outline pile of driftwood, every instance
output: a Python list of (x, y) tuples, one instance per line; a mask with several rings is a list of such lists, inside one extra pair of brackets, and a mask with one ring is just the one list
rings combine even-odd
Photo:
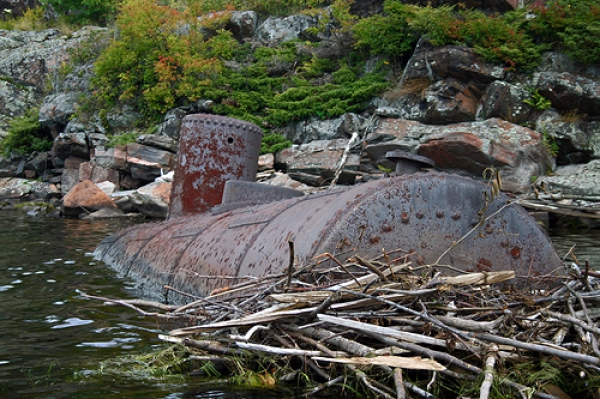
[(184, 345), (189, 361), (200, 362), (200, 366), (226, 373), (239, 371), (240, 365), (255, 372), (266, 385), (301, 380), (307, 396), (336, 389), (340, 392), (360, 392), (383, 398), (509, 397), (520, 398), (596, 398), (600, 385), (599, 310), (594, 306), (600, 299), (600, 281), (593, 272), (572, 262), (566, 277), (550, 281), (551, 290), (531, 290), (513, 286), (514, 272), (466, 273), (444, 267), (417, 266), (408, 261), (408, 256), (400, 251), (392, 251), (370, 261), (356, 254), (343, 264), (331, 254), (323, 254), (302, 267), (290, 267), (288, 272), (258, 279), (249, 277), (202, 298), (189, 295), (190, 303), (179, 306), (136, 300), (119, 300), (83, 295), (128, 307), (171, 326), (176, 322), (187, 325), (160, 336), (163, 341)]

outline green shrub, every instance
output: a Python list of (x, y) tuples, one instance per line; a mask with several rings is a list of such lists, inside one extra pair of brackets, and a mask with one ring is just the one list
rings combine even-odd
[(137, 139), (141, 133), (137, 131), (133, 131), (117, 135), (113, 135), (109, 136), (109, 140), (107, 144), (108, 147), (113, 147), (119, 145), (126, 145), (131, 143), (135, 143)]
[(412, 14), (407, 22), (411, 30), (418, 36), (426, 36), (428, 41), (435, 46), (442, 46), (461, 41), (459, 30), (462, 24), (462, 20), (459, 13), (455, 13), (455, 7), (443, 5), (439, 7), (434, 7), (428, 6), (424, 7), (414, 8)]
[(384, 3), (384, 15), (377, 14), (371, 17), (362, 19), (355, 24), (353, 28), (354, 35), (356, 40), (354, 45), (358, 48), (365, 48), (369, 50), (371, 54), (380, 55), (384, 55), (394, 58), (400, 58), (411, 51), (419, 37), (411, 28), (408, 21), (415, 16), (415, 13), (418, 8), (415, 6), (403, 4), (399, 1), (386, 0)]
[[(125, 0), (117, 19), (120, 35), (103, 53), (95, 64), (96, 77), (93, 82), (97, 98), (108, 108), (115, 106), (119, 102), (134, 102), (149, 120), (155, 119), (171, 108), (201, 99), (223, 70), (223, 61), (232, 57), (238, 45), (230, 33), (220, 28), (228, 19), (227, 14), (214, 14), (200, 19), (188, 8), (182, 11), (168, 6), (162, 6), (151, 0)], [(203, 37), (201, 30), (204, 26), (219, 27), (210, 38)]]
[(6, 138), (0, 142), (0, 151), (6, 155), (13, 153), (21, 155), (37, 151), (41, 152), (51, 150), (53, 142), (48, 133), (43, 130), (38, 119), (38, 109), (30, 109), (24, 116), (16, 118), (12, 120), (8, 129), (8, 134)]
[(541, 54), (545, 47), (535, 44), (533, 37), (526, 32), (522, 27), (526, 17), (521, 13), (509, 12), (499, 16), (488, 16), (480, 12), (475, 11), (465, 14), (466, 18), (459, 28), (458, 37), (468, 45), (473, 47), (485, 59), (492, 62), (501, 62), (510, 70), (520, 69), (529, 71), (539, 64), (541, 58)]
[(456, 11), (453, 7), (443, 6), (436, 8), (407, 5), (397, 0), (385, 0), (384, 5), (384, 14), (362, 19), (353, 27), (357, 46), (369, 49), (372, 54), (382, 54), (393, 60), (410, 53), (419, 37), (424, 36), (435, 46), (451, 44), (465, 44), (472, 47), (487, 61), (503, 63), (508, 69), (532, 70), (541, 60), (541, 52), (547, 48), (535, 42), (532, 36), (527, 31), (527, 18), (524, 11), (520, 10), (499, 15), (487, 15), (479, 11)]
[(261, 154), (274, 153), (282, 150), (291, 146), (292, 142), (286, 139), (282, 136), (278, 134), (274, 133), (267, 133), (262, 139), (260, 152)]
[(14, 17), (11, 15), (7, 15), (6, 10), (4, 10), (4, 14), (0, 22), (0, 29), (11, 30), (41, 31), (48, 28), (50, 24), (44, 17), (44, 11), (42, 6), (26, 10), (23, 15), (18, 17)]
[(551, 44), (563, 50), (577, 60), (587, 64), (596, 64), (600, 63), (600, 24), (600, 4), (595, 0), (550, 0), (545, 7), (540, 7), (535, 10), (535, 17), (531, 22), (531, 30), (538, 41)]
[(63, 15), (71, 22), (79, 24), (105, 24), (112, 20), (114, 17), (120, 2), (119, 0), (43, 0), (39, 2), (46, 6), (50, 6), (57, 12)]

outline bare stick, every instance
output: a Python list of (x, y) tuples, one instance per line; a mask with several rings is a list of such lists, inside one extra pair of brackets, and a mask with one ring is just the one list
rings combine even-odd
[(307, 396), (311, 396), (316, 394), (325, 389), (339, 383), (343, 381), (346, 377), (345, 375), (341, 375), (327, 382), (316, 387), (310, 391), (306, 393)]
[(600, 359), (596, 357), (586, 355), (573, 352), (566, 350), (562, 350), (538, 344), (532, 344), (513, 339), (501, 337), (486, 333), (470, 333), (480, 339), (504, 345), (510, 345), (522, 349), (558, 357), (562, 359), (573, 360), (583, 363), (588, 363), (596, 366), (600, 366)]
[(494, 376), (493, 376), (496, 360), (495, 354), (498, 350), (498, 347), (496, 345), (492, 345), (488, 354), (486, 358), (484, 379), (480, 389), (480, 399), (488, 399), (492, 385)]
[(334, 187), (338, 180), (340, 176), (344, 166), (346, 163), (349, 153), (351, 149), (354, 145), (356, 140), (358, 140), (359, 136), (358, 132), (354, 132), (351, 137), (344, 151), (341, 159), (339, 164), (336, 169), (333, 179), (330, 186), (330, 189)]
[(339, 290), (339, 292), (347, 293), (352, 295), (359, 296), (376, 300), (384, 303), (390, 306), (392, 306), (405, 312), (420, 317), (424, 320), (428, 321), (442, 329), (452, 333), (466, 340), (470, 340), (470, 337), (461, 331), (450, 327), (441, 322), (437, 318), (432, 317), (425, 313), (417, 311), (413, 309), (388, 300), (378, 297), (353, 291), (343, 290)]
[(422, 398), (427, 399), (436, 399), (433, 395), (419, 387), (408, 381), (403, 382), (407, 388), (414, 394)]
[(294, 261), (295, 257), (294, 248), (294, 241), (290, 238), (288, 239), (289, 253), (289, 258), (288, 271), (287, 282), (286, 286), (288, 290), (289, 288), (292, 280), (294, 268)]
[(404, 385), (403, 377), (401, 368), (395, 368), (394, 371), (394, 379), (396, 390), (396, 399), (406, 399), (406, 391)]
[(367, 267), (370, 270), (378, 275), (382, 282), (389, 282), (388, 278), (385, 275), (380, 269), (375, 266), (368, 260), (364, 258), (355, 253), (354, 257), (360, 265)]
[(234, 343), (239, 347), (243, 349), (258, 351), (272, 354), (288, 356), (288, 355), (299, 356), (306, 356), (310, 357), (315, 356), (321, 356), (324, 354), (320, 351), (312, 351), (299, 349), (281, 348), (265, 345), (249, 343), (238, 341)]
[(583, 329), (593, 333), (600, 336), (600, 329), (591, 324), (586, 323), (575, 317), (570, 316), (548, 310), (541, 310), (542, 314), (552, 317), (565, 322), (571, 323)]
[(446, 362), (450, 365), (456, 366), (461, 368), (474, 374), (480, 374), (482, 370), (478, 367), (463, 361), (447, 353), (428, 349), (418, 345), (387, 337), (370, 332), (364, 332), (368, 335), (375, 339), (379, 340), (387, 345), (394, 346), (413, 352), (422, 356)]
[(104, 297), (89, 295), (79, 290), (80, 295), (85, 298), (99, 300), (112, 305), (118, 305), (132, 309), (144, 316), (153, 317), (164, 320), (174, 320), (179, 318), (186, 317), (196, 319), (196, 316), (190, 315), (182, 316), (184, 315), (178, 315), (178, 316), (153, 312), (148, 312), (126, 301), (117, 300)]

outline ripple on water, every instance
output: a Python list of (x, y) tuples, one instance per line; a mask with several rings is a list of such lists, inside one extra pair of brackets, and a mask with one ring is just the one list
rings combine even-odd
[(9, 290), (15, 287), (12, 285), (2, 285), (4, 286), (0, 286), (0, 292), (4, 292)]
[(136, 343), (141, 341), (141, 338), (115, 338), (109, 341), (97, 342), (83, 342), (75, 346), (83, 347), (106, 348), (112, 348), (119, 347), (123, 349), (131, 349), (134, 347), (128, 344)]
[(90, 324), (94, 322), (93, 320), (88, 320), (82, 319), (75, 317), (71, 318), (69, 318), (64, 320), (62, 324), (59, 324), (51, 327), (51, 329), (61, 329), (79, 326), (86, 325)]

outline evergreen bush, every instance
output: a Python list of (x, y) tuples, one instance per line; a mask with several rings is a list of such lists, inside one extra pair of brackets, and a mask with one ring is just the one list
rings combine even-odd
[(29, 110), (22, 116), (12, 120), (8, 129), (8, 135), (0, 143), (0, 152), (6, 155), (15, 154), (21, 155), (33, 152), (41, 152), (51, 150), (53, 141), (47, 132), (43, 130), (39, 122), (38, 117), (39, 110), (35, 108)]

